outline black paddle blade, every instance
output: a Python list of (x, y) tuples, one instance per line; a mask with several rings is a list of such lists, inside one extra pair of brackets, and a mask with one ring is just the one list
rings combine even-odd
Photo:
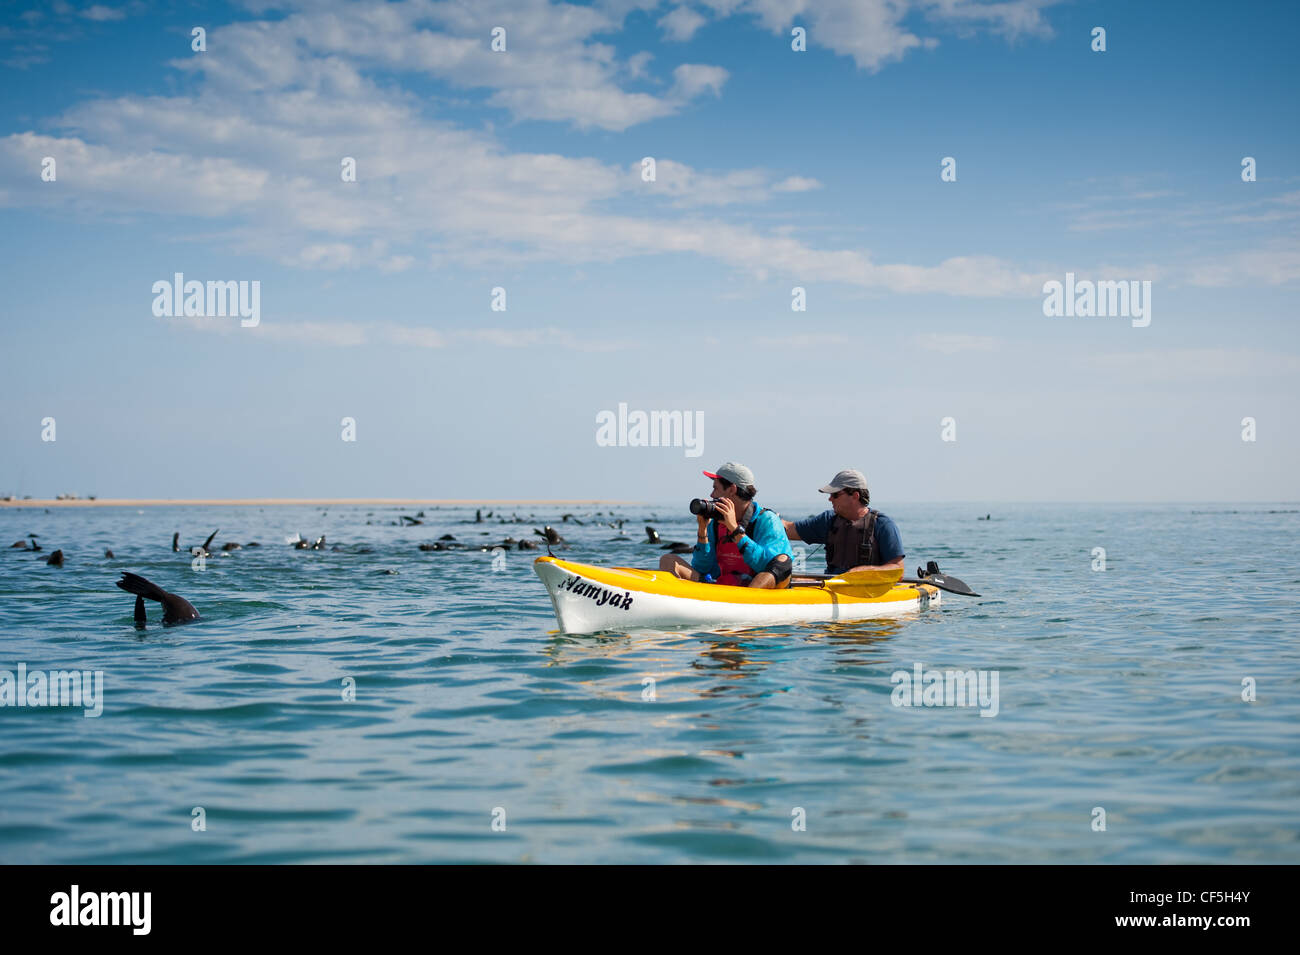
[(949, 575), (943, 574), (914, 578), (903, 577), (900, 582), (914, 584), (930, 584), (944, 591), (967, 596), (981, 596), (962, 581)]

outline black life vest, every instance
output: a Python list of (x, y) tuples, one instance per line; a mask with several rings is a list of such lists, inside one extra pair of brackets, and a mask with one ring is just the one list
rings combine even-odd
[(881, 556), (874, 532), (878, 511), (869, 508), (867, 514), (855, 521), (850, 521), (836, 514), (828, 531), (825, 545), (828, 570), (832, 568), (839, 568), (829, 572), (844, 572), (859, 565), (876, 566), (881, 563)]

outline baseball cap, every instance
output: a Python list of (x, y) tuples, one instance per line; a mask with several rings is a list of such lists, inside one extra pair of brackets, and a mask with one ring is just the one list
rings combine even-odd
[(721, 479), (737, 485), (753, 486), (755, 482), (752, 471), (741, 463), (729, 461), (720, 466), (716, 473), (705, 471), (701, 472), (706, 476), (712, 479)]
[(865, 476), (862, 472), (854, 469), (849, 469), (838, 472), (829, 484), (819, 489), (819, 493), (832, 493), (848, 488), (867, 490), (868, 486)]

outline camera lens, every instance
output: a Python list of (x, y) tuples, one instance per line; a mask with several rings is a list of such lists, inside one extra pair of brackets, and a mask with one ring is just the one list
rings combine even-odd
[(705, 499), (693, 499), (690, 503), (689, 508), (691, 513), (695, 515), (702, 515), (706, 517), (712, 518), (717, 516), (716, 506), (713, 500)]

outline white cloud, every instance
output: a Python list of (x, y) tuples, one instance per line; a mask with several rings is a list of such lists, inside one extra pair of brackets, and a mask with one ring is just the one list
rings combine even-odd
[(1300, 356), (1262, 349), (1242, 347), (1233, 349), (1218, 347), (1099, 353), (1084, 352), (1075, 356), (1076, 365), (1084, 370), (1136, 378), (1144, 382), (1180, 380), (1194, 382), (1217, 378), (1241, 378), (1254, 379), (1272, 376), (1293, 378), (1300, 373)]
[[(366, 344), (377, 331), (373, 326), (355, 323), (307, 322), (277, 322), (264, 319), (260, 324), (252, 328), (239, 330), (255, 337), (274, 341), (346, 347)], [(218, 326), (208, 320), (208, 324), (196, 326), (202, 330), (217, 328), (226, 330), (229, 324)]]
[[(679, 253), (721, 262), (756, 276), (789, 275), (803, 282), (834, 282), (906, 293), (1039, 297), (1043, 278), (990, 256), (957, 256), (929, 264), (881, 263), (866, 249), (812, 247), (779, 222), (769, 230), (708, 217), (667, 218), (643, 206), (641, 214), (612, 214), (608, 204), (653, 186), (677, 206), (718, 208), (817, 187), (812, 178), (750, 169), (707, 173), (665, 158), (654, 185), (635, 180), (625, 168), (585, 157), (506, 152), (490, 132), (461, 129), (428, 115), (419, 99), (362, 71), (368, 61), (417, 66), (441, 55), (480, 71), (487, 29), (475, 40), (410, 27), (424, 16), (466, 33), (509, 7), (497, 3), (471, 9), (408, 0), (377, 7), (311, 5), (274, 22), (243, 22), (209, 31), (209, 53), (180, 62), (203, 73), (197, 93), (186, 96), (126, 97), (90, 101), (69, 110), (53, 125), (67, 132), (57, 136), (25, 132), (0, 138), (0, 193), (9, 204), (70, 209), (77, 215), (186, 216), (239, 251), (303, 268), (400, 270), (420, 261), (454, 267), (492, 262), (604, 263), (631, 257)], [(602, 8), (557, 9), (553, 33), (539, 22), (550, 8), (536, 0), (509, 11), (511, 45), (530, 37), (556, 56), (535, 62), (545, 72), (528, 96), (583, 89), (587, 105), (555, 103), (554, 114), (626, 115), (626, 99), (606, 81), (616, 62), (612, 50), (584, 39), (618, 22)], [(673, 93), (645, 101), (650, 112), (722, 85), (727, 74), (714, 66), (680, 65), (674, 72)], [(58, 187), (39, 182), (35, 174), (46, 154), (59, 161)], [(357, 159), (357, 182), (341, 182), (340, 162), (345, 155)], [(566, 66), (560, 60), (580, 47), (583, 62)], [(499, 79), (501, 96), (525, 89)], [(517, 74), (521, 66), (501, 61), (501, 70)]]
[(647, 77), (649, 64), (653, 59), (653, 54), (647, 51), (643, 51), (629, 57), (625, 66), (625, 71), (629, 79), (635, 80)]
[(1188, 268), (1185, 280), (1190, 285), (1201, 287), (1241, 286), (1254, 284), (1279, 285), (1300, 280), (1300, 245), (1292, 240), (1281, 240), (1263, 244), (1259, 248), (1242, 251), (1202, 261)]
[(656, 160), (656, 176), (653, 182), (644, 182), (641, 178), (642, 167), (639, 160), (629, 166), (629, 178), (634, 192), (644, 195), (658, 195), (670, 198), (675, 206), (722, 206), (765, 201), (778, 192), (800, 192), (818, 188), (822, 185), (814, 179), (793, 176), (775, 182), (770, 173), (760, 169), (746, 169), (717, 173), (704, 172), (667, 158)]
[(264, 317), (259, 325), (244, 330), (236, 322), (208, 319), (165, 319), (169, 323), (201, 331), (247, 335), (272, 341), (338, 347), (355, 347), (377, 344), (432, 349), (474, 344), (506, 348), (552, 347), (585, 352), (607, 352), (627, 348), (627, 344), (596, 333), (582, 334), (552, 327), (532, 329), (489, 328), (446, 331), (385, 321), (355, 322), (288, 321), (280, 322)]
[(80, 17), (94, 21), (111, 21), (124, 19), (126, 15), (122, 9), (108, 7), (103, 5), (96, 4), (80, 11)]
[(779, 192), (803, 192), (821, 188), (822, 184), (815, 179), (797, 176), (791, 176), (773, 185), (772, 190)]
[(703, 0), (718, 17), (747, 14), (758, 19), (761, 26), (788, 40), (791, 27), (797, 25), (807, 29), (809, 48), (820, 46), (840, 55), (851, 56), (859, 68), (875, 72), (888, 63), (900, 60), (912, 49), (932, 49), (938, 45), (937, 37), (920, 37), (902, 22), (913, 14), (923, 16), (930, 24), (970, 32), (980, 27), (1010, 40), (1026, 35), (1046, 37), (1053, 33), (1040, 12), (1059, 0), (1002, 0), (990, 4), (979, 0), (787, 0)]
[[(241, 22), (209, 30), (208, 50), (202, 57), (188, 57), (172, 62), (179, 69), (202, 72), (214, 85), (233, 90), (274, 90), (297, 84), (336, 95), (354, 93), (364, 86), (361, 70), (374, 68), (432, 76), (464, 89), (489, 89), (488, 105), (509, 110), (516, 118), (569, 122), (580, 128), (599, 128), (617, 131), (680, 111), (695, 95), (718, 92), (727, 72), (717, 67), (690, 65), (674, 70), (674, 82), (666, 96), (621, 89), (618, 77), (636, 78), (645, 72), (649, 58), (640, 53), (621, 64), (613, 47), (593, 38), (620, 31), (626, 11), (541, 0), (477, 0), (471, 5), (412, 0), (378, 4), (362, 4), (325, 0), (292, 0), (282, 5), (292, 12), (278, 20)], [(490, 47), (492, 28), (506, 29), (506, 51), (494, 52)]]
[(1145, 229), (1155, 232), (1196, 230), (1220, 232), (1223, 224), (1248, 225), (1300, 220), (1300, 191), (1260, 196), (1224, 202), (1174, 202), (1187, 194), (1169, 190), (1139, 190), (1135, 188), (1127, 193), (1090, 195), (1078, 200), (1053, 204), (1051, 208), (1070, 215), (1069, 232), (1095, 232), (1131, 229)]
[(707, 22), (706, 18), (690, 8), (685, 6), (677, 6), (659, 20), (658, 24), (669, 39), (681, 42), (689, 41), (699, 29)]
[(721, 96), (721, 89), (728, 77), (728, 72), (720, 67), (697, 64), (681, 64), (673, 70), (674, 83), (669, 97), (674, 101), (683, 103), (707, 91), (717, 96)]

